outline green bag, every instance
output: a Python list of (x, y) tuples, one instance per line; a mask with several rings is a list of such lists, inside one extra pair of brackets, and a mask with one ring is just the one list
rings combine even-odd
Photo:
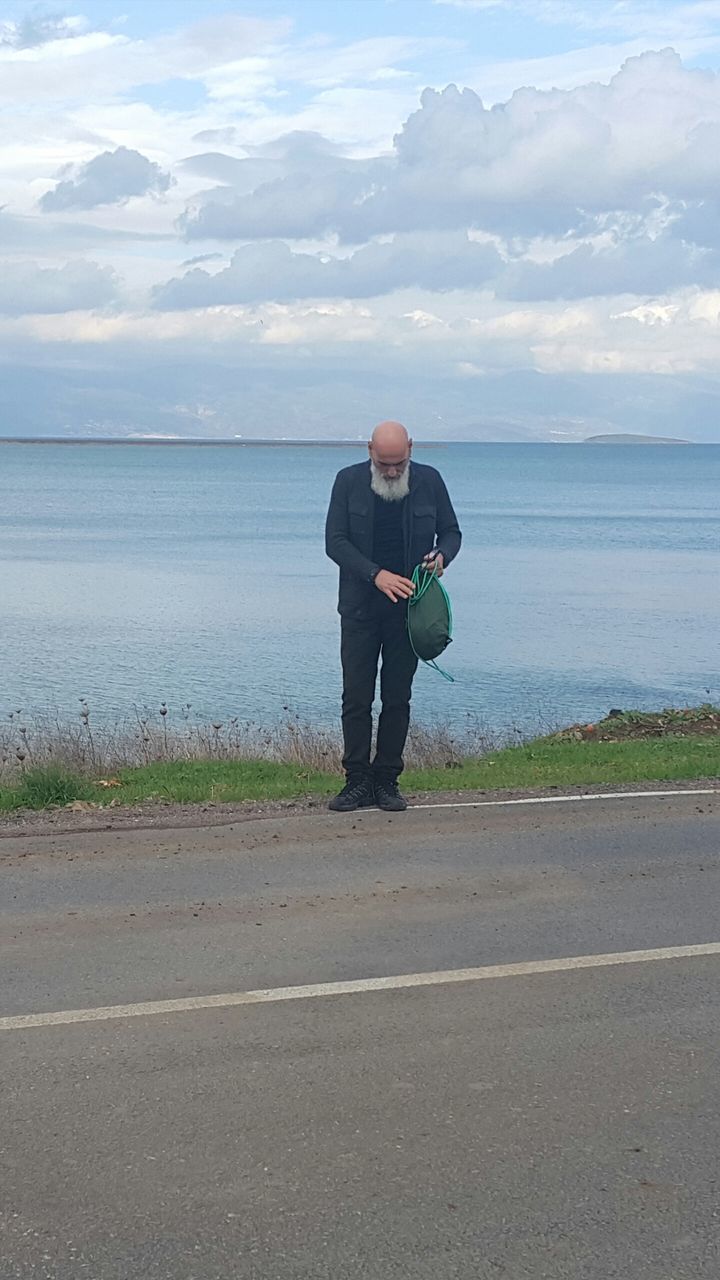
[(407, 615), (407, 628), (411, 646), (417, 657), (452, 683), (455, 679), (436, 664), (435, 660), (452, 641), (452, 610), (449, 596), (437, 575), (435, 566), (430, 570), (419, 565), (413, 570), (412, 579), (415, 589), (408, 602)]

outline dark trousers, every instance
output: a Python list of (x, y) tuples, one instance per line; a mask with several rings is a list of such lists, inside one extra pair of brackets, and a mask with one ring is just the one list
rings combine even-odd
[[(380, 594), (364, 619), (341, 618), (341, 656), (343, 676), (342, 722), (344, 743), (343, 767), (347, 774), (375, 775), (394, 782), (403, 770), (403, 752), (408, 732), (412, 683), (418, 662), (409, 642), (406, 625), (406, 603), (394, 603)], [(382, 659), (380, 682), (381, 704), (375, 757), (371, 767), (372, 713), (380, 655)]]

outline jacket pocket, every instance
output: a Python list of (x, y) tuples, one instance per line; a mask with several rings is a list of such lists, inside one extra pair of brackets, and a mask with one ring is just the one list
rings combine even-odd
[(425, 537), (427, 532), (433, 537), (435, 533), (437, 512), (435, 506), (430, 504), (422, 504), (415, 507), (413, 514), (413, 524), (415, 533)]

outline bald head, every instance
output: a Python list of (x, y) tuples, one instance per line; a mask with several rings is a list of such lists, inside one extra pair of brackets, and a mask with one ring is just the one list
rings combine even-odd
[(387, 420), (378, 424), (373, 431), (370, 443), (371, 453), (377, 455), (376, 461), (382, 461), (386, 454), (389, 459), (393, 457), (402, 460), (406, 458), (412, 446), (406, 428), (399, 421)]

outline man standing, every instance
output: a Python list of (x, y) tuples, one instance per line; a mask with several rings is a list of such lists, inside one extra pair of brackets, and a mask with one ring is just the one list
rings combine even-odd
[[(434, 467), (411, 462), (412, 441), (402, 423), (387, 421), (376, 426), (369, 444), (369, 460), (340, 470), (334, 484), (326, 524), (326, 553), (340, 568), (339, 603), (343, 681), (342, 719), (346, 784), (328, 807), (345, 813), (374, 803), (386, 811), (402, 811), (408, 806), (398, 789), (409, 722), (411, 688), (418, 661), (409, 642), (406, 623), (407, 602), (414, 589), (410, 577), (417, 563), (436, 564), (439, 576), (457, 554), (462, 536), (444, 482)], [(381, 706), (375, 757), (371, 766), (372, 710), (380, 654), (381, 658)]]

